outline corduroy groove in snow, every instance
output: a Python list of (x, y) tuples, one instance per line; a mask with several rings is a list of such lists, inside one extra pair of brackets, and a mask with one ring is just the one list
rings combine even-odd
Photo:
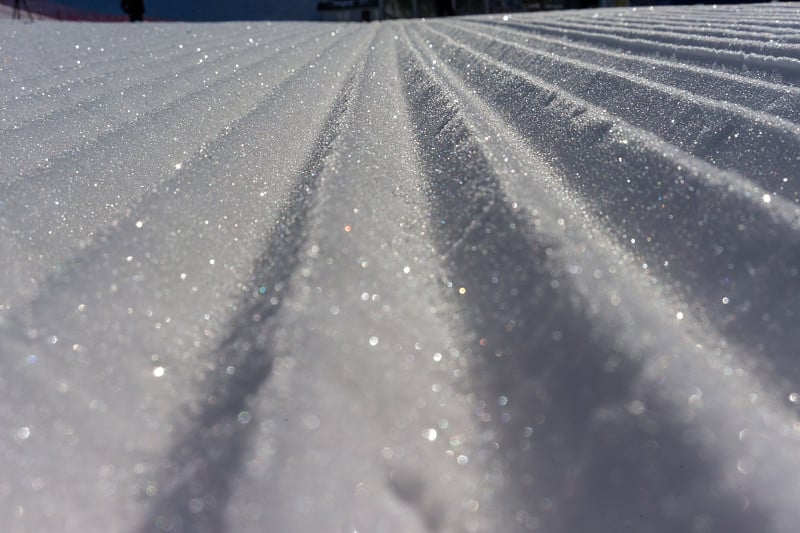
[(704, 6), (575, 11), (365, 24), (265, 23), (106, 25), (0, 22), (0, 356), (0, 529), (7, 531), (337, 532), (794, 532), (800, 519), (800, 329), (800, 5), (785, 3), (753, 6)]

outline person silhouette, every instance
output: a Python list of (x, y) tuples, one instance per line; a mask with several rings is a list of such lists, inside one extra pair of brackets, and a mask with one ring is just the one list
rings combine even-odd
[(144, 4), (143, 0), (121, 0), (121, 9), (127, 14), (128, 14), (131, 22), (143, 21), (143, 15), (145, 11)]
[(30, 10), (27, 3), (27, 0), (15, 0), (14, 3), (13, 14), (12, 19), (23, 19), (21, 11), (23, 8), (27, 13), (31, 23), (34, 19)]

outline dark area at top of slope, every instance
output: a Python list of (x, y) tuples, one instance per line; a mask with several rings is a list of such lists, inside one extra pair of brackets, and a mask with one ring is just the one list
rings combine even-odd
[[(144, 0), (145, 19), (198, 22), (208, 21), (287, 20), (317, 20), (321, 18), (317, 9), (318, 0), (294, 0), (290, 2), (255, 2), (251, 0), (229, 0), (222, 2), (215, 0), (194, 0), (190, 2), (182, 0)], [(47, 16), (63, 20), (106, 21), (124, 21), (128, 18), (121, 10), (119, 2), (103, 0), (61, 0), (57, 1), (27, 0), (31, 11)], [(5, 5), (13, 5), (12, 0), (2, 0)]]

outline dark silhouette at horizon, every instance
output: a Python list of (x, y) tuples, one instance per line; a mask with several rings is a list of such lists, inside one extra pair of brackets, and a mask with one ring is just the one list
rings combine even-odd
[(31, 22), (34, 20), (31, 12), (26, 0), (14, 0), (14, 9), (12, 18), (22, 20), (22, 12), (23, 8), (26, 11)]
[(142, 22), (145, 9), (143, 0), (121, 0), (121, 8), (130, 18), (130, 22)]

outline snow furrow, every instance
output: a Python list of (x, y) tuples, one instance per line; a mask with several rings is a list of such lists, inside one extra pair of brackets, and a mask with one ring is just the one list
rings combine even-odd
[(774, 31), (789, 30), (800, 25), (792, 17), (798, 11), (795, 4), (786, 3), (769, 6), (753, 6), (743, 5), (731, 6), (719, 5), (710, 10), (700, 5), (690, 11), (673, 6), (666, 6), (659, 8), (638, 8), (598, 11), (582, 20), (579, 13), (569, 13), (559, 14), (558, 18), (573, 20), (584, 22), (589, 18), (597, 24), (613, 24), (626, 21), (635, 22), (650, 21), (684, 25), (695, 25), (700, 31), (711, 28), (731, 30), (754, 26), (760, 29), (770, 29)]
[[(3, 137), (3, 150), (12, 155), (8, 158), (9, 170), (19, 180), (24, 180), (27, 174), (40, 173), (50, 167), (60, 167), (64, 159), (72, 159), (84, 149), (96, 149), (96, 145), (109, 138), (114, 139), (130, 130), (133, 137), (150, 137), (134, 132), (140, 124), (152, 124), (154, 116), (179, 124), (182, 117), (204, 118), (248, 103), (255, 93), (247, 94), (246, 89), (264, 84), (262, 68), (269, 78), (270, 70), (278, 70), (297, 54), (305, 54), (309, 61), (313, 60), (308, 48), (309, 40), (295, 39), (289, 52), (285, 52), (276, 60), (277, 50), (252, 50), (253, 58), (243, 57), (233, 65), (226, 65), (221, 75), (219, 66), (212, 64), (195, 72), (183, 72), (149, 85), (128, 87), (123, 91), (108, 90), (104, 95), (73, 107), (61, 108), (48, 117), (44, 117), (5, 133)], [(165, 95), (148, 98), (145, 92)], [(64, 132), (63, 123), (75, 125)]]
[[(699, 6), (691, 12), (687, 12), (679, 8), (667, 8), (660, 10), (658, 16), (663, 17), (667, 16), (673, 20), (678, 19), (692, 23), (698, 26), (716, 25), (734, 27), (756, 25), (760, 27), (779, 28), (796, 28), (800, 26), (795, 17), (799, 11), (795, 3), (776, 4), (772, 6), (719, 6), (713, 9), (708, 9), (703, 6)], [(607, 14), (616, 16), (630, 14), (632, 10), (624, 11), (618, 10), (616, 11), (608, 11)], [(636, 10), (640, 13), (646, 12)]]
[[(687, 139), (683, 146), (670, 144), (648, 130), (622, 120), (613, 111), (624, 111), (624, 104), (620, 103), (608, 110), (539, 77), (540, 73), (533, 74), (490, 56), (475, 47), (456, 40), (427, 26), (422, 26), (426, 36), (442, 46), (441, 59), (454, 65), (468, 77), (476, 80), (487, 73), (499, 75), (504, 79), (491, 87), (500, 114), (525, 113), (526, 101), (536, 104), (526, 112), (535, 114), (540, 123), (543, 115), (552, 115), (560, 125), (531, 136), (537, 142), (541, 142), (563, 128), (572, 129), (558, 142), (572, 144), (575, 148), (584, 149), (606, 138), (630, 158), (640, 158), (644, 147), (653, 159), (650, 165), (642, 166), (642, 170), (673, 165), (681, 166), (698, 173), (704, 170), (707, 175), (700, 178), (739, 190), (748, 198), (759, 199), (752, 195), (761, 191), (783, 191), (788, 202), (794, 202), (799, 192), (789, 180), (796, 157), (791, 150), (783, 152), (780, 145), (763, 148), (778, 150), (777, 161), (767, 157), (763, 161), (768, 167), (768, 172), (761, 173), (757, 170), (762, 162), (756, 159), (749, 168), (739, 163), (736, 172), (724, 173), (712, 163), (732, 156), (720, 150), (706, 156), (707, 162), (689, 155), (691, 151), (724, 145), (721, 141), (734, 136), (738, 131), (734, 124), (705, 125), (697, 124), (699, 139)], [(680, 135), (679, 128), (688, 128), (696, 118), (696, 114), (678, 109), (674, 115), (675, 119), (665, 126), (672, 135)], [(776, 211), (790, 224), (798, 214), (793, 206), (783, 204)], [(657, 101), (648, 108), (657, 116), (660, 111)], [(539, 129), (542, 125), (529, 122), (525, 127)], [(739, 173), (746, 173), (755, 183), (743, 178)], [(652, 125), (637, 119), (643, 127)], [(635, 137), (637, 142), (631, 142), (630, 137)]]
[(692, 27), (696, 28), (698, 32), (711, 30), (728, 32), (741, 31), (752, 33), (768, 33), (778, 35), (792, 35), (800, 25), (793, 22), (794, 12), (788, 10), (783, 12), (777, 13), (770, 18), (761, 20), (757, 17), (736, 15), (730, 18), (721, 17), (719, 12), (712, 17), (690, 16), (682, 15), (676, 16), (665, 9), (648, 13), (643, 13), (637, 9), (637, 13), (618, 11), (611, 16), (597, 17), (595, 20), (603, 24), (625, 23), (627, 21), (638, 23), (645, 21), (650, 21), (683, 28)]
[[(0, 78), (0, 83), (26, 88), (17, 97), (58, 87), (66, 91), (71, 85), (126, 72), (136, 73), (137, 79), (147, 75), (140, 70), (164, 63), (164, 58), (175, 59), (193, 55), (198, 59), (203, 58), (202, 53), (210, 50), (220, 54), (226, 48), (247, 42), (245, 37), (260, 41), (275, 35), (290, 35), (302, 30), (302, 23), (289, 23), (278, 25), (267, 24), (240, 29), (238, 25), (222, 24), (195, 24), (190, 26), (177, 24), (149, 25), (141, 31), (132, 26), (116, 25), (117, 31), (111, 36), (99, 26), (76, 23), (63, 22), (55, 26), (33, 26), (27, 34), (24, 48), (19, 43), (20, 35), (12, 29), (6, 42), (0, 41), (0, 46), (9, 52), (19, 70), (11, 79)], [(58, 47), (39, 46), (49, 32), (65, 38)], [(37, 62), (25, 62), (22, 51), (33, 48), (37, 55)], [(237, 32), (237, 39), (231, 39), (232, 32)], [(29, 69), (35, 74), (25, 75)]]
[[(800, 89), (766, 81), (725, 72), (717, 69), (707, 68), (646, 56), (629, 54), (621, 51), (582, 45), (572, 41), (545, 37), (509, 28), (494, 28), (498, 35), (519, 45), (530, 46), (534, 44), (543, 52), (550, 52), (604, 66), (612, 67), (620, 71), (670, 85), (702, 96), (713, 97), (757, 111), (765, 111), (794, 122), (800, 121), (800, 109), (797, 102), (800, 97)], [(478, 21), (466, 19), (469, 25), (462, 23), (466, 28), (479, 27)]]
[[(126, 109), (128, 114), (137, 112), (142, 108), (157, 109), (160, 95), (173, 97), (201, 84), (219, 76), (217, 69), (232, 70), (226, 63), (240, 65), (235, 71), (249, 67), (255, 60), (248, 60), (249, 55), (263, 60), (265, 47), (272, 49), (284, 42), (291, 44), (301, 44), (292, 32), (286, 32), (265, 43), (243, 43), (238, 47), (230, 46), (219, 54), (206, 60), (195, 48), (175, 55), (168, 61), (154, 61), (155, 65), (137, 64), (112, 72), (77, 81), (64, 72), (62, 79), (70, 80), (64, 85), (45, 88), (37, 87), (35, 93), (23, 96), (17, 95), (8, 99), (14, 101), (14, 107), (8, 111), (10, 101), (3, 102), (8, 112), (2, 124), (2, 130), (18, 130), (28, 122), (44, 120), (71, 106), (82, 106), (85, 112), (82, 118), (90, 121), (104, 106), (115, 110)], [(201, 50), (221, 45), (221, 41), (206, 43), (196, 43)], [(130, 77), (145, 69), (146, 76), (136, 76), (138, 82), (131, 84)], [(66, 120), (63, 116), (54, 120)], [(96, 69), (86, 68), (90, 73)], [(17, 115), (9, 113), (17, 110)], [(59, 79), (53, 75), (50, 79)], [(36, 135), (30, 134), (29, 139)]]
[[(234, 509), (246, 508), (264, 498), (271, 503), (268, 515), (260, 511), (250, 516), (232, 509), (228, 514), (231, 529), (251, 529), (264, 519), (279, 530), (307, 531), (331, 528), (342, 531), (382, 529), (388, 532), (438, 530), (459, 531), (478, 517), (463, 507), (482, 490), (476, 472), (459, 464), (456, 456), (445, 454), (446, 445), (432, 433), (414, 429), (420, 424), (454, 435), (469, 429), (471, 402), (450, 384), (465, 380), (462, 362), (452, 357), (437, 361), (434, 351), (448, 352), (447, 308), (436, 296), (436, 257), (425, 243), (425, 211), (420, 211), (421, 191), (415, 188), (417, 168), (409, 149), (404, 113), (375, 106), (384, 96), (402, 97), (395, 75), (392, 32), (386, 30), (373, 41), (361, 79), (356, 82), (349, 108), (320, 174), (314, 209), (309, 213), (298, 269), (288, 284), (275, 338), (277, 361), (274, 375), (250, 413), (270, 424), (259, 432), (254, 464), (235, 496)], [(323, 356), (328, 346), (339, 346), (350, 354), (347, 361)], [(334, 423), (338, 413), (348, 413), (359, 421), (356, 427), (342, 427)], [(398, 297), (403, 291), (426, 287), (426, 297), (417, 301)], [(379, 139), (393, 141), (394, 153), (377, 150), (375, 131), (386, 132)], [(318, 504), (311, 513), (294, 495), (303, 494)], [(308, 447), (299, 449), (292, 444), (299, 438), (310, 438)], [(352, 456), (363, 458), (355, 467), (343, 459)], [(264, 495), (263, 476), (273, 479)], [(390, 216), (378, 219), (372, 214), (377, 210)], [(435, 477), (424, 475), (427, 469), (441, 473)], [(294, 397), (293, 390), (304, 390), (302, 396)]]
[[(167, 458), (168, 474), (159, 484), (165, 488), (153, 501), (150, 518), (143, 523), (141, 532), (152, 531), (167, 522), (174, 531), (196, 532), (221, 530), (232, 487), (232, 482), (239, 470), (252, 428), (237, 422), (237, 415), (246, 411), (248, 399), (257, 394), (269, 375), (273, 365), (272, 342), (278, 328), (276, 316), (280, 314), (284, 299), (281, 293), (289, 290), (291, 277), (300, 265), (306, 247), (307, 219), (317, 193), (320, 170), (341, 127), (341, 122), (349, 104), (353, 83), (353, 77), (346, 80), (319, 132), (319, 137), (312, 142), (309, 158), (291, 180), (293, 190), (285, 208), (276, 218), (279, 223), (268, 240), (266, 251), (254, 264), (250, 283), (252, 295), (241, 304), (236, 316), (228, 318), (230, 332), (224, 332), (219, 346), (214, 352), (209, 377), (203, 385), (204, 393), (216, 399), (212, 405), (196, 404), (188, 427), (177, 442), (173, 443)], [(192, 513), (189, 502), (198, 497), (202, 500), (211, 498), (215, 503)]]
[[(737, 53), (756, 54), (768, 57), (784, 57), (796, 59), (800, 59), (800, 45), (789, 43), (777, 43), (769, 41), (748, 40), (739, 38), (735, 40), (704, 35), (694, 35), (688, 36), (667, 31), (641, 30), (632, 29), (624, 28), (615, 28), (607, 33), (634, 41), (655, 41), (668, 45), (707, 49), (713, 51), (727, 51), (734, 49)], [(538, 21), (534, 23), (530, 23), (530, 27), (535, 29), (544, 28), (569, 33), (574, 30), (581, 32), (587, 30), (598, 30), (598, 27), (590, 22), (585, 23), (545, 22)]]
[[(461, 42), (469, 42), (483, 53), (522, 70), (536, 73), (538, 78), (557, 86), (620, 117), (635, 126), (651, 130), (657, 135), (691, 153), (699, 151), (696, 147), (714, 145), (703, 137), (727, 136), (728, 154), (716, 149), (711, 153), (705, 153), (705, 148), (697, 155), (723, 168), (736, 168), (749, 174), (768, 175), (778, 184), (797, 163), (794, 158), (784, 159), (780, 154), (800, 152), (800, 125), (767, 113), (755, 112), (737, 105), (699, 95), (614, 69), (599, 67), (587, 62), (563, 57), (553, 53), (543, 53), (533, 48), (515, 44), (495, 36), (477, 33), (463, 39), (457, 30), (449, 32), (451, 37)], [(741, 154), (749, 151), (765, 155), (754, 169), (741, 169)], [(637, 101), (648, 102), (644, 108), (631, 108), (630, 94), (636, 94)], [(702, 116), (702, 123), (693, 123), (687, 119), (692, 116)], [(780, 153), (768, 153), (776, 145)]]
[[(619, 240), (631, 242), (630, 260), (635, 258), (651, 272), (663, 274), (679, 292), (686, 291), (706, 309), (722, 307), (718, 288), (697, 286), (697, 280), (712, 279), (724, 274), (726, 293), (738, 293), (736, 299), (747, 303), (736, 321), (724, 314), (709, 313), (724, 331), (742, 342), (758, 339), (753, 360), (778, 367), (776, 377), (795, 370), (794, 363), (781, 352), (780, 347), (766, 348), (756, 322), (741, 315), (761, 316), (767, 309), (781, 309), (790, 314), (796, 312), (797, 301), (784, 289), (799, 283), (792, 266), (800, 243), (799, 209), (795, 202), (797, 191), (789, 188), (787, 200), (776, 199), (739, 176), (727, 175), (715, 167), (703, 164), (677, 149), (581, 103), (570, 100), (553, 88), (543, 87), (537, 95), (529, 88), (522, 90), (512, 81), (506, 88), (502, 82), (487, 86), (477, 81), (486, 73), (473, 69), (461, 73), (466, 83), (489, 103), (494, 112), (517, 128), (533, 147), (562, 169), (564, 179), (574, 192), (594, 206), (596, 217), (608, 219)], [(729, 268), (741, 254), (750, 258), (746, 269), (737, 273)], [(670, 228), (675, 222), (690, 220), (697, 226), (674, 233)], [(737, 227), (736, 233), (721, 233), (703, 230), (707, 227)], [(466, 62), (475, 64), (475, 55), (461, 62), (449, 56), (451, 68), (458, 69)], [(783, 282), (769, 289), (775, 280), (768, 272), (778, 274)], [(698, 250), (716, 249), (716, 254), (698, 256)], [(519, 94), (528, 94), (527, 99), (518, 100)], [(517, 73), (522, 81), (529, 76)], [(748, 273), (763, 272), (766, 277)], [(507, 68), (498, 63), (494, 68)]]
[(151, 533), (297, 532), (472, 533), (494, 532), (793, 533), (800, 518), (800, 359), (800, 181), (800, 68), (798, 3), (752, 6), (684, 6), (533, 13), (361, 24), (263, 23), (106, 25), (0, 22), (0, 155), (0, 360), (0, 530)]
[[(784, 43), (795, 44), (800, 42), (800, 37), (793, 28), (783, 32), (778, 32), (771, 28), (763, 28), (751, 30), (745, 30), (726, 28), (717, 29), (714, 25), (706, 25), (698, 27), (696, 23), (686, 23), (668, 19), (664, 19), (660, 22), (652, 17), (644, 19), (619, 19), (605, 20), (604, 25), (612, 30), (630, 28), (639, 30), (644, 29), (658, 32), (684, 34), (699, 37), (706, 36), (730, 40), (739, 38), (751, 41), (757, 41), (780, 44)], [(571, 23), (585, 23), (584, 19), (577, 18), (563, 19)]]
[[(279, 211), (293, 185), (287, 178), (302, 172), (302, 160), (344, 79), (316, 83), (308, 69), (273, 97), (274, 108), (267, 108), (236, 128), (210, 153), (215, 159), (202, 159), (190, 165), (149, 201), (123, 216), (111, 231), (50, 279), (35, 301), (6, 313), (0, 351), (34, 353), (47, 372), (25, 373), (32, 360), (13, 358), (10, 364), (23, 368), (15, 381), (1, 383), (9, 398), (17, 398), (32, 388), (43, 389), (40, 399), (19, 404), (14, 413), (3, 413), (5, 420), (24, 418), (38, 409), (42, 418), (35, 431), (42, 432), (32, 447), (49, 445), (44, 432), (80, 425), (75, 416), (87, 402), (98, 405), (89, 415), (93, 426), (115, 428), (107, 440), (95, 442), (97, 465), (109, 464), (112, 483), (125, 485), (139, 494), (131, 501), (126, 494), (107, 493), (93, 481), (97, 470), (77, 464), (59, 476), (46, 475), (49, 489), (39, 504), (45, 510), (58, 501), (67, 502), (81, 494), (97, 493), (99, 505), (64, 524), (66, 530), (125, 529), (140, 521), (140, 509), (148, 503), (150, 481), (138, 485), (136, 479), (157, 481), (165, 467), (163, 453), (173, 434), (148, 417), (153, 405), (169, 406), (173, 425), (186, 428), (184, 405), (202, 405), (205, 374), (215, 368), (215, 354), (202, 352), (220, 333), (230, 311), (238, 306), (236, 294), (251, 291), (249, 280), (265, 229), (280, 226)], [(64, 522), (48, 511), (25, 518), (33, 529), (50, 530)], [(140, 396), (160, 370), (171, 374), (165, 386)], [(56, 412), (41, 408), (38, 400), (47, 404), (51, 393), (54, 401), (74, 413), (65, 419)], [(102, 341), (103, 323), (111, 318), (120, 322), (112, 340)], [(369, 35), (350, 40), (347, 52), (356, 60)], [(83, 369), (88, 360), (107, 366), (101, 379)], [(276, 144), (286, 125), (293, 127), (296, 144)], [(224, 166), (247, 155), (249, 174), (239, 167), (233, 173)], [(133, 463), (114, 463), (113, 454), (125, 447)], [(237, 190), (228, 201), (217, 199), (217, 190)], [(310, 103), (287, 114), (294, 97)], [(145, 328), (149, 334), (131, 347), (137, 328)], [(143, 242), (149, 243), (142, 255), (126, 255)], [(321, 68), (326, 60), (346, 71), (332, 56), (322, 56)], [(16, 480), (23, 495), (28, 478)], [(103, 510), (109, 506), (120, 508), (113, 516)], [(95, 330), (97, 343), (83, 338)], [(81, 431), (72, 446), (77, 446), (85, 434)], [(138, 422), (121, 428), (121, 420)], [(154, 433), (139, 429), (153, 427)]]
[[(292, 60), (309, 62), (290, 69), (278, 65), (277, 71), (266, 71), (268, 82), (256, 71), (249, 72), (251, 92), (248, 99), (240, 98), (241, 81), (233, 78), (228, 82), (233, 86), (218, 85), (215, 93), (208, 91), (208, 100), (189, 99), (177, 102), (170, 113), (149, 113), (148, 117), (115, 134), (108, 134), (89, 144), (86, 157), (73, 156), (57, 162), (52, 170), (0, 187), (4, 195), (16, 199), (0, 215), (4, 233), (13, 240), (7, 246), (13, 253), (4, 254), (0, 260), (9, 272), (25, 272), (26, 281), (2, 293), (3, 304), (8, 308), (17, 297), (33, 295), (42, 277), (58, 272), (64, 262), (103, 235), (103, 228), (116, 224), (119, 216), (134, 210), (147, 199), (167, 194), (170, 182), (186, 180), (183, 168), (198, 160), (216, 160), (215, 144), (224, 145), (230, 133), (260, 120), (264, 112), (271, 112), (287, 86), (295, 86), (315, 63), (325, 70), (321, 57), (330, 61), (334, 50), (343, 43), (337, 41), (322, 50), (308, 50)], [(42, 225), (29, 225), (23, 213), (41, 211), (51, 214)], [(94, 175), (98, 158), (114, 162), (103, 175)], [(229, 112), (205, 116), (206, 108), (227, 106)], [(210, 133), (210, 137), (185, 136), (186, 128)], [(36, 248), (44, 251), (37, 259), (30, 253)], [(141, 162), (143, 151), (151, 153), (146, 162)], [(115, 188), (107, 187), (106, 183), (120, 183)], [(73, 205), (83, 205), (83, 210), (71, 209)], [(48, 271), (38, 268), (45, 265), (52, 265)], [(166, 125), (156, 118), (167, 119)], [(229, 100), (220, 101), (221, 95)]]
[[(631, 395), (655, 390), (649, 379), (664, 379), (664, 368), (654, 371), (653, 365), (668, 342), (639, 337), (643, 323), (665, 321), (664, 307), (674, 307), (673, 295), (664, 294), (634, 261), (618, 262), (619, 253), (594, 221), (570, 214), (567, 224), (550, 205), (562, 203), (558, 184), (545, 191), (534, 191), (523, 181), (521, 190), (528, 201), (515, 202), (520, 196), (505, 197), (527, 170), (549, 171), (540, 163), (526, 161), (527, 147), (514, 142), (515, 134), (500, 127), (478, 130), (465, 122), (458, 107), (471, 100), (469, 93), (443, 94), (422, 74), (430, 60), (406, 68), (410, 86), (423, 88), (418, 98), (429, 101), (439, 98), (445, 126), (420, 124), (416, 130), (436, 135), (421, 142), (435, 154), (434, 185), (446, 191), (438, 201), (454, 206), (440, 215), (453, 236), (445, 240), (460, 283), (483, 288), (482, 277), (491, 272), (495, 286), (488, 292), (475, 295), (463, 312), (472, 318), (487, 362), (483, 375), (499, 372), (496, 393), (522, 403), (521, 416), (530, 416), (526, 409), (546, 399), (556, 405), (568, 403), (579, 410), (582, 400), (573, 397), (558, 400), (558, 393), (573, 394), (575, 380), (583, 384), (585, 412), (572, 411), (569, 424), (537, 426), (532, 433), (560, 437), (543, 456), (545, 466), (531, 458), (528, 464), (550, 493), (576, 464), (581, 464), (574, 476), (606, 478), (611, 462), (626, 481), (610, 492), (576, 494), (559, 516), (546, 517), (545, 528), (568, 532), (593, 527), (611, 531), (617, 526), (594, 513), (584, 515), (586, 507), (615, 508), (613, 520), (626, 513), (632, 518), (647, 509), (649, 531), (671, 531), (688, 527), (693, 517), (650, 508), (651, 503), (628, 492), (656, 486), (675, 466), (631, 451), (617, 450), (629, 458), (613, 458), (614, 452), (601, 453), (602, 463), (595, 463), (578, 444), (571, 447), (563, 443), (603, 442), (602, 433), (619, 431), (603, 425), (616, 423), (613, 411), (624, 412)], [(761, 500), (756, 496), (788, 473), (798, 469), (798, 456), (793, 444), (785, 448), (777, 442), (792, 414), (778, 407), (780, 397), (773, 397), (773, 407), (756, 406), (750, 414), (728, 426), (725, 406), (742, 400), (741, 385), (720, 382), (718, 369), (701, 365), (688, 372), (688, 360), (669, 383), (644, 402), (661, 412), (656, 419), (677, 425), (672, 430), (662, 425), (657, 432), (673, 433), (685, 418), (684, 389), (687, 374), (706, 394), (705, 413), (691, 409), (691, 417), (703, 417), (717, 434), (735, 433), (737, 424), (756, 423), (775, 440), (775, 452), (783, 466), (771, 471), (762, 470), (747, 490), (755, 508), (770, 512), (783, 529), (791, 522), (792, 513), (784, 514), (785, 500), (775, 506), (775, 494)], [(591, 257), (589, 264), (617, 265), (623, 282), (615, 287), (610, 298), (621, 298), (637, 310), (636, 318), (622, 316), (607, 322), (613, 313), (605, 312), (604, 320), (586, 311), (599, 305), (596, 288), (587, 290), (583, 283), (595, 284), (597, 275), (580, 275), (584, 257)], [(726, 490), (708, 488), (690, 496), (704, 498), (703, 507), (727, 509), (728, 526), (749, 530), (765, 517), (737, 509), (738, 492), (732, 486)], [(711, 469), (712, 463), (671, 482), (695, 488), (713, 478), (712, 486), (729, 476), (733, 457), (728, 456)], [(549, 317), (545, 324), (505, 323), (482, 309), (500, 310), (515, 301), (516, 294), (526, 309), (509, 314), (516, 317)], [(715, 342), (713, 330), (696, 329), (685, 341), (684, 351)], [(526, 472), (511, 472), (517, 484), (512, 498), (526, 494), (521, 502), (542, 498), (535, 488), (526, 490)], [(771, 390), (774, 378), (761, 383), (751, 378), (744, 388), (764, 395)], [(535, 267), (521, 272), (507, 269), (531, 249), (540, 253), (524, 262)], [(603, 363), (617, 359), (614, 372), (597, 382)], [(747, 443), (740, 452), (751, 460), (762, 453)], [(645, 431), (626, 434), (626, 444), (648, 438)], [(516, 382), (515, 376), (532, 377), (546, 375), (542, 382)], [(464, 237), (463, 230), (477, 221), (480, 229)], [(501, 174), (490, 161), (501, 157), (505, 164)], [(743, 353), (737, 353), (733, 364), (748, 366)], [(610, 412), (607, 420), (596, 410), (598, 403)], [(480, 199), (474, 213), (464, 213), (463, 205), (474, 205)], [(615, 285), (613, 272), (603, 286), (607, 289)], [(430, 70), (447, 79), (447, 68)], [(411, 49), (427, 50), (422, 41), (411, 45)], [(574, 269), (576, 276), (562, 277), (558, 273)], [(508, 434), (504, 442), (514, 442), (520, 434)], [(489, 263), (467, 271), (476, 261)], [(581, 488), (592, 482), (571, 480)], [(648, 468), (652, 476), (636, 477)], [(557, 323), (568, 328), (552, 332)], [(686, 444), (672, 443), (674, 452)], [(791, 473), (780, 485), (791, 484)], [(580, 214), (586, 207), (570, 206)], [(464, 188), (464, 198), (453, 192)], [(453, 144), (438, 148), (437, 141)], [(701, 325), (705, 317), (692, 317)], [(695, 452), (686, 449), (686, 460)], [(410, 108), (419, 108), (419, 102), (412, 102)], [(543, 420), (558, 418), (544, 414)]]
[[(169, 39), (153, 38), (151, 33), (131, 32), (123, 26), (112, 41), (102, 34), (98, 42), (96, 32), (77, 32), (73, 42), (65, 43), (56, 50), (47, 50), (34, 65), (23, 65), (23, 67), (35, 67), (35, 74), (27, 76), (18, 75), (11, 79), (0, 79), (7, 90), (16, 89), (12, 97), (22, 97), (59, 90), (71, 91), (73, 86), (88, 82), (101, 81), (111, 75), (123, 73), (140, 73), (141, 69), (162, 63), (165, 57), (177, 58), (197, 52), (196, 47), (220, 46), (228, 36), (226, 32), (211, 35), (205, 34), (198, 39), (196, 33), (184, 52)], [(8, 51), (20, 53), (20, 44), (16, 42), (4, 46)], [(39, 25), (36, 30), (44, 30)], [(80, 29), (87, 25), (79, 25)], [(35, 43), (26, 44), (31, 47)], [(64, 27), (70, 27), (66, 22)]]
[(661, 43), (656, 40), (629, 38), (615, 35), (611, 32), (580, 30), (561, 30), (530, 23), (502, 22), (490, 19), (482, 21), (487, 24), (517, 27), (523, 30), (566, 38), (626, 50), (634, 50), (638, 53), (647, 52), (680, 59), (689, 63), (703, 66), (712, 65), (721, 65), (733, 69), (738, 69), (745, 66), (757, 71), (780, 75), (786, 83), (796, 86), (800, 77), (800, 60), (782, 56), (770, 56), (759, 53), (747, 53), (740, 51), (715, 49), (705, 46)]

